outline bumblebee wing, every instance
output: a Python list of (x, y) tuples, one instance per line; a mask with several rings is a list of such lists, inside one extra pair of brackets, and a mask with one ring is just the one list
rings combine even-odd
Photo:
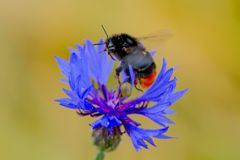
[(139, 37), (137, 38), (141, 41), (149, 40), (149, 39), (153, 40), (152, 39), (160, 41), (164, 41), (171, 37), (172, 35), (173, 37), (173, 33), (169, 30), (165, 29), (164, 30), (156, 31), (158, 32), (153, 32), (144, 36)]

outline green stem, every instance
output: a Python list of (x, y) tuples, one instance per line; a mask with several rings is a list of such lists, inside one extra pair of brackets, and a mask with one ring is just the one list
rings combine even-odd
[(102, 150), (101, 149), (97, 155), (96, 160), (104, 160), (104, 151)]

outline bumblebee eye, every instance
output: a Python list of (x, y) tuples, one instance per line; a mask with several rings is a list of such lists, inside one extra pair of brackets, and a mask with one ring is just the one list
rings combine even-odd
[(131, 44), (129, 45), (133, 44), (132, 40), (128, 38), (126, 39), (128, 43), (129, 44)]

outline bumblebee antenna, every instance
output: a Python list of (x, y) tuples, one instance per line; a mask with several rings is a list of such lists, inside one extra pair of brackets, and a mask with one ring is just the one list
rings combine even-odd
[[(102, 24), (101, 26), (107, 38), (109, 37), (106, 30)], [(93, 45), (104, 45), (105, 43), (106, 42), (102, 43), (96, 43)]]
[(107, 38), (109, 37), (106, 30), (102, 24), (101, 26)]
[(104, 45), (106, 43), (95, 43), (92, 45)]

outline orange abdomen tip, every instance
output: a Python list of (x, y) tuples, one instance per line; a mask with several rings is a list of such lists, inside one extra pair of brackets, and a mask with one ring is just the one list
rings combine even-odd
[(153, 83), (157, 74), (156, 69), (154, 69), (154, 70), (149, 76), (140, 78), (140, 85), (143, 87), (141, 88), (146, 88), (150, 87)]

